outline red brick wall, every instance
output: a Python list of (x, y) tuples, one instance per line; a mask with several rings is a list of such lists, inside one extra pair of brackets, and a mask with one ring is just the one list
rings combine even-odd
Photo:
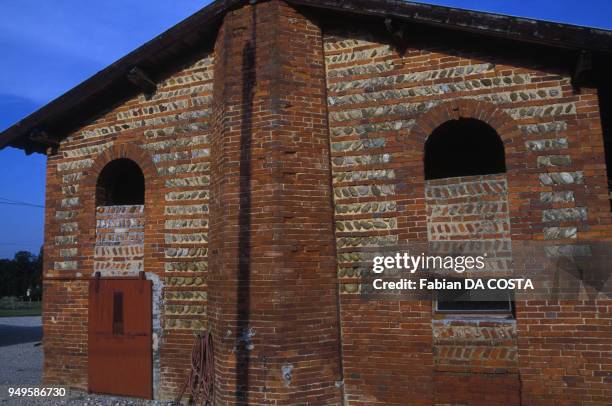
[[(489, 320), (463, 322), (445, 330), (445, 320), (434, 320), (431, 300), (371, 299), (362, 295), (361, 277), (369, 273), (373, 252), (392, 252), (428, 241), (426, 187), (422, 169), (425, 138), (443, 122), (460, 117), (479, 118), (497, 131), (505, 145), (511, 242), (544, 241), (559, 248), (593, 239), (612, 239), (611, 223), (596, 91), (587, 88), (574, 92), (568, 71), (540, 61), (507, 56), (494, 49), (434, 37), (413, 42), (400, 54), (380, 27), (336, 19), (329, 26), (276, 0), (238, 8), (227, 15), (212, 50), (194, 49), (200, 55), (160, 82), (152, 99), (139, 95), (114, 107), (63, 140), (57, 153), (48, 157), (45, 242), (45, 289), (44, 322), (45, 382), (87, 389), (87, 278), (93, 274), (95, 259), (95, 180), (106, 163), (121, 156), (132, 159), (142, 168), (146, 181), (143, 267), (160, 294), (154, 304), (156, 397), (171, 398), (185, 377), (194, 332), (211, 329), (216, 349), (216, 403), (339, 404), (343, 396), (347, 405), (517, 404), (603, 405), (610, 402), (611, 301), (518, 301), (516, 322), (492, 326)], [(479, 339), (508, 329), (511, 337)]]
[[(324, 30), (339, 269), (346, 397), (350, 404), (400, 404), (409, 397), (414, 404), (452, 403), (447, 389), (455, 390), (458, 404), (474, 404), (479, 396), (493, 403), (517, 402), (519, 395), (525, 404), (568, 402), (572, 404), (604, 404), (611, 396), (604, 390), (610, 352), (603, 350), (605, 332), (610, 330), (609, 300), (592, 303), (549, 303), (554, 308), (589, 317), (566, 320), (559, 313), (537, 311), (543, 303), (522, 302), (517, 305), (516, 336), (504, 345), (519, 350), (485, 362), (493, 368), (498, 364), (507, 374), (499, 376), (474, 375), (474, 367), (484, 360), (460, 360), (457, 366), (472, 372), (462, 382), (447, 387), (449, 362), (441, 362), (440, 354), (462, 354), (458, 348), (468, 344), (458, 339), (452, 349), (440, 345), (429, 333), (432, 323), (431, 302), (367, 300), (360, 277), (368, 274), (373, 253), (402, 251), (426, 244), (428, 239), (427, 212), (423, 160), (425, 140), (441, 123), (461, 117), (480, 119), (495, 129), (504, 143), (507, 167), (509, 228), (503, 232), (514, 242), (543, 241), (558, 249), (592, 239), (610, 239), (611, 221), (608, 202), (602, 139), (595, 89), (584, 88), (578, 93), (571, 87), (570, 72), (532, 54), (532, 61), (508, 51), (499, 52), (484, 39), (459, 41), (451, 37), (412, 35), (401, 55), (381, 27), (330, 20)], [(419, 372), (409, 369), (399, 374), (393, 361), (406, 350), (413, 356)], [(481, 379), (508, 381), (508, 385), (486, 385), (473, 392), (467, 383)], [(545, 361), (555, 354), (560, 365), (572, 359), (563, 369), (547, 369)], [(369, 381), (359, 379), (371, 359), (376, 359)], [(390, 384), (416, 374), (420, 384)], [(559, 350), (565, 344), (574, 351), (565, 358)], [(574, 342), (583, 339), (592, 344), (593, 351)], [(582, 313), (573, 309), (593, 305), (592, 312)], [(522, 387), (518, 385), (517, 372), (526, 378)], [(406, 309), (404, 318), (390, 309)], [(416, 319), (412, 307), (424, 310)], [(513, 269), (520, 270), (526, 265), (518, 261)]]
[(226, 15), (215, 46), (214, 130), (212, 139), (211, 262), (209, 286), (209, 311), (216, 352), (216, 404), (339, 404), (341, 397), (338, 322), (336, 280), (325, 95), (322, 38), (319, 28), (305, 16), (277, 0), (244, 7)]
[[(131, 259), (143, 262), (143, 269), (154, 285), (153, 319), (154, 388), (156, 397), (172, 398), (185, 378), (194, 333), (206, 327), (206, 285), (208, 229), (209, 139), (213, 56), (195, 57), (192, 62), (158, 84), (158, 91), (150, 98), (140, 95), (123, 103), (72, 134), (68, 134), (55, 155), (49, 156), (47, 167), (47, 203), (45, 237), (45, 288), (49, 293), (45, 300), (44, 317), (45, 382), (71, 385), (87, 390), (87, 283), (84, 279), (90, 277), (107, 262), (101, 246), (96, 251), (96, 219), (95, 192), (98, 175), (107, 163), (116, 158), (130, 158), (139, 165), (145, 175), (145, 202), (142, 222), (143, 251)], [(79, 331), (70, 337), (71, 346), (65, 346), (64, 332), (68, 330)], [(115, 275), (127, 275), (140, 269), (115, 270)]]

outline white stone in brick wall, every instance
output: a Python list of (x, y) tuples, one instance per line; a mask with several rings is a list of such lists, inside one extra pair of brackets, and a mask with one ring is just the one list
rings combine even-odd
[(176, 110), (185, 109), (188, 105), (187, 100), (179, 100), (175, 101), (163, 103), (146, 106), (140, 106), (136, 108), (121, 112), (117, 113), (116, 117), (118, 121), (119, 120), (144, 117), (155, 114), (174, 111)]
[(165, 206), (165, 215), (185, 215), (204, 214), (208, 214), (208, 205), (204, 204), (200, 204), (196, 205), (187, 205)]
[(56, 245), (73, 245), (77, 243), (77, 236), (75, 235), (67, 235), (63, 236), (56, 236), (54, 240)]
[(166, 244), (201, 244), (208, 243), (208, 236), (204, 233), (196, 233), (192, 234), (165, 234), (165, 240)]
[(376, 117), (396, 115), (412, 115), (416, 113), (423, 113), (430, 108), (440, 103), (440, 101), (428, 101), (430, 102), (418, 103), (403, 103), (391, 105), (383, 105), (358, 109), (347, 110), (331, 112), (329, 115), (331, 122), (340, 122), (356, 120), (368, 119)]
[(78, 185), (67, 185), (61, 187), (62, 194), (67, 195), (72, 195), (78, 193), (80, 186)]
[(362, 151), (366, 149), (380, 148), (385, 146), (386, 138), (374, 138), (372, 139), (366, 139), (351, 141), (335, 142), (331, 143), (331, 148), (333, 152), (343, 152)]
[(454, 238), (472, 236), (474, 237), (485, 234), (498, 234), (507, 233), (509, 230), (509, 223), (508, 219), (489, 220), (484, 220), (469, 221), (435, 222), (429, 221), (427, 225), (430, 239), (435, 240), (447, 238)]
[[(352, 265), (347, 267), (346, 264), (343, 268), (342, 266), (338, 267), (338, 274), (337, 272), (338, 277), (347, 279), (348, 278), (355, 278), (367, 275), (372, 273), (371, 270), (365, 267)], [(384, 275), (389, 276), (392, 274), (389, 269)]]
[(72, 197), (70, 198), (66, 198), (61, 200), (60, 205), (61, 208), (67, 208), (79, 205), (79, 198), (77, 197)]
[(379, 57), (387, 56), (392, 55), (392, 51), (390, 45), (383, 45), (372, 48), (360, 50), (351, 50), (351, 52), (344, 53), (333, 55), (329, 55), (325, 57), (326, 63), (329, 65), (355, 61), (366, 60), (370, 60)]
[(203, 219), (178, 219), (174, 220), (165, 220), (165, 229), (189, 229), (204, 228), (208, 228), (208, 221)]
[(144, 246), (141, 244), (137, 244), (133, 245), (109, 246), (96, 246), (94, 254), (96, 258), (103, 258), (126, 257), (131, 257), (142, 256), (144, 253)]
[(487, 253), (489, 257), (500, 257), (505, 255), (509, 257), (512, 255), (512, 242), (508, 235), (508, 238), (480, 239), (475, 240), (471, 239), (459, 240), (460, 239), (436, 241), (428, 241), (427, 253), (438, 255), (448, 255), (460, 253), (463, 255), (470, 255), (475, 256)]
[(169, 188), (176, 187), (181, 187), (204, 186), (208, 186), (210, 183), (210, 176), (198, 176), (200, 177), (177, 178), (169, 179), (165, 181), (165, 186)]
[(575, 200), (573, 191), (559, 191), (555, 192), (540, 192), (540, 201), (543, 203), (563, 203), (574, 202)]
[(357, 247), (372, 247), (393, 246), (398, 243), (398, 236), (394, 235), (389, 235), (385, 236), (371, 236), (349, 237), (340, 237), (336, 239), (338, 248)]
[(105, 219), (96, 219), (96, 228), (99, 229), (106, 229), (104, 228), (113, 229), (131, 229), (139, 229), (144, 227), (144, 219), (140, 218), (109, 218)]
[(204, 148), (206, 149), (201, 149), (193, 150), (191, 151), (193, 159), (207, 157), (211, 156), (210, 155), (210, 149), (208, 148)]
[(338, 187), (334, 188), (334, 199), (337, 200), (348, 199), (360, 197), (381, 196), (387, 196), (395, 194), (395, 185), (369, 185), (367, 186), (358, 186)]
[(354, 252), (344, 252), (338, 254), (338, 261), (344, 264), (348, 262), (350, 263), (359, 262), (365, 262), (372, 263), (374, 258), (375, 257), (381, 254), (377, 252), (368, 252), (356, 251)]
[(524, 125), (518, 125), (519, 129), (524, 133), (528, 135), (538, 135), (552, 133), (562, 132), (567, 130), (567, 123), (563, 121), (552, 121), (554, 122), (543, 123)]
[(80, 134), (84, 139), (105, 136), (119, 133), (123, 131), (144, 127), (150, 127), (163, 125), (179, 121), (210, 117), (211, 113), (211, 109), (206, 109), (204, 110), (183, 112), (179, 114), (172, 114), (129, 122), (112, 126), (107, 126), (84, 131)]
[(201, 286), (205, 284), (204, 279), (200, 277), (184, 276), (173, 276), (166, 278), (167, 284), (171, 286)]
[(572, 208), (548, 209), (542, 211), (542, 222), (552, 222), (575, 221), (586, 221), (588, 216), (587, 215), (587, 209), (584, 207), (576, 207)]
[(392, 168), (387, 170), (380, 170), (358, 171), (341, 172), (337, 172), (333, 174), (333, 183), (352, 182), (367, 180), (390, 180), (395, 179), (395, 172)]
[(543, 231), (545, 239), (549, 240), (566, 239), (573, 239), (577, 238), (577, 227), (546, 227)]
[(191, 83), (208, 81), (213, 79), (213, 70), (200, 71), (196, 71), (189, 75), (176, 77), (176, 76), (171, 77), (166, 80), (159, 83), (158, 88), (161, 89), (174, 86), (181, 85), (191, 84)]
[(324, 51), (346, 50), (348, 48), (354, 48), (366, 46), (377, 45), (370, 33), (360, 32), (329, 32), (324, 40)]
[(165, 176), (188, 173), (195, 173), (208, 172), (210, 169), (210, 162), (201, 162), (194, 164), (182, 164), (173, 166), (169, 166), (157, 167), (158, 175)]
[(507, 194), (507, 183), (505, 179), (503, 180), (488, 180), (484, 181), (480, 180), (465, 182), (459, 184), (449, 185), (436, 185), (426, 184), (425, 192), (427, 199), (441, 199), (465, 197), (471, 197), (491, 195), (503, 195)]
[(153, 162), (157, 164), (157, 163), (169, 161), (183, 160), (190, 159), (191, 154), (187, 151), (182, 151), (178, 152), (174, 152), (158, 154), (153, 155), (152, 160), (153, 158)]
[(141, 215), (144, 213), (145, 205), (114, 205), (110, 206), (96, 206), (96, 216), (101, 217), (112, 216), (116, 218), (120, 217), (121, 215), (126, 216), (133, 217), (137, 215)]
[(539, 177), (541, 184), (546, 186), (553, 185), (578, 184), (582, 184), (584, 180), (584, 175), (582, 171), (575, 172), (570, 172), (548, 173), (543, 173), (539, 175)]
[(58, 271), (69, 270), (76, 270), (77, 268), (77, 262), (75, 261), (65, 261), (57, 262), (58, 261), (54, 262), (54, 270)]
[(75, 170), (88, 168), (93, 165), (93, 159), (85, 159), (81, 160), (68, 162), (57, 163), (57, 171), (60, 172), (71, 171)]
[(188, 96), (197, 94), (208, 93), (212, 92), (213, 86), (212, 82), (206, 84), (198, 85), (178, 88), (173, 90), (163, 91), (156, 92), (149, 100), (143, 95), (139, 96), (139, 101), (142, 103), (152, 101), (168, 99), (172, 99), (183, 96)]
[(376, 213), (382, 213), (393, 212), (397, 210), (397, 206), (395, 201), (388, 201), (384, 202), (367, 202), (363, 203), (343, 204), (337, 204), (335, 207), (335, 213), (340, 216), (345, 215), (365, 214)]
[(520, 107), (518, 108), (504, 109), (505, 112), (515, 119), (530, 118), (555, 117), (565, 115), (571, 115), (576, 113), (576, 103), (572, 102), (573, 103), (564, 103), (540, 106)]
[[(451, 68), (430, 70), (390, 76), (382, 76), (358, 80), (347, 81), (335, 83), (328, 85), (328, 90), (333, 93), (346, 90), (363, 88), (368, 91), (374, 91), (386, 87), (394, 87), (399, 84), (416, 83), (421, 83), (427, 80), (462, 77), (487, 72), (491, 72), (495, 69), (493, 64), (477, 64), (479, 65), (464, 66)], [(520, 84), (529, 83), (531, 79), (529, 75), (517, 75), (498, 78), (500, 86), (502, 83), (511, 84)]]
[(165, 195), (165, 201), (178, 201), (201, 200), (209, 200), (209, 192), (205, 190), (193, 190), (195, 191), (174, 192), (170, 192)]
[(164, 308), (164, 315), (174, 315), (193, 314), (197, 314), (201, 315), (206, 314), (206, 306), (186, 305), (165, 305)]
[(202, 272), (208, 269), (208, 263), (205, 261), (195, 261), (193, 262), (168, 262), (164, 264), (164, 268), (166, 272)]
[(83, 172), (75, 172), (77, 173), (73, 173), (67, 174), (62, 176), (62, 182), (65, 183), (69, 184), (77, 182), (82, 178)]
[(183, 290), (179, 291), (169, 291), (167, 289), (164, 293), (164, 297), (166, 301), (170, 301), (174, 300), (179, 301), (204, 301), (208, 298), (206, 292), (198, 291), (187, 291)]
[(188, 258), (201, 257), (206, 257), (208, 252), (208, 248), (167, 248), (165, 251), (165, 258), (180, 258), (184, 257)]
[(500, 201), (482, 201), (454, 204), (449, 204), (445, 203), (439, 204), (429, 204), (428, 207), (430, 210), (429, 219), (434, 221), (436, 217), (439, 217), (473, 215), (493, 215), (497, 213), (506, 212), (508, 209), (506, 200), (502, 194)]
[(185, 320), (169, 318), (165, 320), (164, 328), (170, 330), (187, 330), (191, 332), (196, 332), (201, 330), (207, 327), (201, 320), (197, 319), (183, 319)]
[(339, 285), (341, 289), (339, 289), (341, 294), (359, 294), (361, 290), (361, 285), (359, 284), (352, 284), (354, 283), (348, 284), (344, 284), (344, 283)]
[(352, 126), (340, 127), (334, 127), (330, 128), (330, 133), (332, 137), (355, 136), (355, 135), (361, 137), (369, 135), (371, 133), (378, 133), (383, 132), (404, 130), (408, 131), (413, 127), (416, 121), (413, 118), (408, 120), (387, 121), (376, 123), (369, 123)]
[(62, 211), (58, 210), (57, 212), (56, 210), (55, 216), (56, 220), (61, 220), (59, 221), (65, 220), (69, 220), (75, 218), (77, 214), (77, 212), (73, 210), (71, 211)]
[(60, 231), (63, 233), (73, 232), (78, 230), (78, 223), (74, 222), (70, 222), (72, 223), (62, 223), (60, 226)]
[(68, 258), (76, 256), (78, 252), (78, 249), (76, 248), (68, 248), (66, 249), (60, 249), (60, 257), (64, 258)]
[(196, 136), (179, 138), (175, 139), (170, 139), (162, 141), (155, 142), (142, 145), (142, 148), (149, 151), (163, 150), (164, 149), (173, 148), (190, 147), (209, 143), (209, 135), (198, 135)]
[(537, 156), (537, 163), (538, 167), (553, 167), (566, 166), (570, 166), (572, 162), (570, 155), (550, 155), (546, 156)]
[[(450, 344), (454, 346), (459, 345), (468, 348), (479, 343), (489, 346), (502, 344), (508, 340), (516, 339), (517, 335), (516, 327), (516, 323), (512, 321), (499, 321), (497, 325), (493, 326), (467, 325), (458, 326), (443, 322), (438, 322), (433, 324), (433, 335), (434, 343), (438, 345)], [(444, 358), (463, 359), (467, 358), (462, 350), (461, 352), (447, 356)], [(516, 358), (516, 351), (513, 356), (509, 358)], [(488, 355), (483, 355), (483, 358), (488, 358)]]
[(570, 245), (550, 246), (545, 246), (545, 250), (547, 257), (557, 258), (558, 257), (590, 257), (592, 254), (590, 247), (587, 245), (583, 245), (574, 244)]
[(336, 157), (332, 158), (332, 167), (345, 167), (365, 165), (383, 164), (391, 162), (391, 154), (383, 154), (381, 155), (366, 155), (360, 156), (340, 157)]
[(372, 62), (365, 64), (352, 66), (343, 68), (331, 69), (327, 69), (327, 77), (329, 78), (344, 77), (361, 75), (372, 74), (378, 74), (388, 72), (393, 70), (394, 66), (392, 61), (385, 60), (387, 61), (376, 62)]
[(78, 158), (89, 155), (96, 155), (111, 147), (113, 144), (113, 142), (109, 142), (105, 144), (89, 146), (71, 150), (66, 150), (62, 151), (63, 158)]
[(114, 246), (122, 244), (142, 244), (144, 241), (144, 232), (131, 232), (126, 229), (114, 229), (116, 230), (120, 230), (120, 232), (98, 232), (96, 235), (96, 245), (105, 246)]
[[(338, 96), (328, 96), (328, 102), (330, 106), (342, 106), (354, 104), (370, 103), (393, 100), (398, 100), (415, 97), (420, 97), (442, 95), (481, 89), (485, 88), (496, 89), (506, 86), (512, 86), (518, 84), (515, 82), (524, 82), (528, 80), (528, 75), (519, 75), (511, 77), (477, 79), (461, 82), (452, 82), (450, 83), (411, 87), (400, 89), (391, 89), (374, 92), (369, 92)], [(504, 92), (498, 92), (476, 96), (479, 99), (495, 103), (508, 103), (519, 102), (527, 100), (541, 100), (557, 98), (561, 95), (561, 89), (558, 87), (544, 89)], [(507, 82), (503, 80), (507, 78)]]
[(209, 96), (205, 96), (193, 97), (190, 99), (192, 106), (197, 107), (206, 106), (212, 103), (213, 98), (210, 94)]
[(154, 139), (164, 137), (177, 135), (182, 134), (191, 134), (206, 131), (210, 129), (210, 124), (206, 122), (197, 122), (195, 123), (190, 123), (180, 124), (175, 126), (158, 129), (145, 130), (144, 134), (147, 139)]
[(143, 260), (128, 260), (122, 259), (117, 261), (105, 260), (107, 261), (95, 260), (94, 263), (94, 271), (117, 272), (138, 272), (144, 270)]
[(539, 100), (549, 100), (559, 98), (561, 97), (561, 87), (553, 87), (551, 88), (543, 88), (536, 90), (524, 90), (508, 92), (497, 92), (480, 96), (479, 99), (498, 104), (521, 102)]
[(337, 231), (342, 232), (354, 232), (371, 231), (388, 230), (395, 229), (398, 221), (394, 218), (385, 218), (383, 219), (372, 219), (354, 220), (336, 221), (335, 225)]
[(550, 139), (534, 140), (526, 141), (525, 144), (526, 148), (531, 151), (542, 151), (549, 150), (564, 149), (568, 148), (568, 143), (567, 138), (557, 138), (555, 139)]

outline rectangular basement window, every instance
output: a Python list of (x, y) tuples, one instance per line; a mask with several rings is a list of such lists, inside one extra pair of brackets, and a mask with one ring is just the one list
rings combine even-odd
[(435, 292), (435, 298), (434, 309), (437, 314), (463, 316), (461, 315), (474, 316), (478, 315), (508, 318), (513, 318), (515, 313), (514, 299), (514, 295), (512, 291), (474, 290), (440, 290)]

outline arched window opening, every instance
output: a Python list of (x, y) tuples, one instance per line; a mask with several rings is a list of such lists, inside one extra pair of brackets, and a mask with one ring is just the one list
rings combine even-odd
[(496, 131), (489, 125), (477, 119), (461, 118), (457, 120), (450, 120), (436, 128), (429, 137), (425, 145), (425, 156), (424, 163), (426, 180), (455, 177), (502, 173), (506, 171), (503, 143)]
[(144, 180), (144, 176), (141, 169), (133, 160), (122, 158), (109, 162), (103, 169), (98, 177), (96, 191), (96, 206), (102, 206), (125, 205), (140, 205), (144, 204), (144, 193), (145, 189)]

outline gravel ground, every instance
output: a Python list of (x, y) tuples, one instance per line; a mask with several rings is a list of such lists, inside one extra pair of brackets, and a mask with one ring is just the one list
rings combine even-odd
[(43, 356), (42, 347), (40, 344), (42, 337), (42, 330), (41, 317), (36, 316), (34, 317), (8, 317), (0, 318), (0, 385), (40, 385), (42, 377), (42, 368)]
[(74, 391), (67, 391), (66, 396), (54, 398), (52, 397), (41, 398), (43, 397), (36, 398), (32, 397), (16, 399), (6, 397), (6, 387), (2, 387), (3, 394), (0, 395), (0, 405), (4, 406), (41, 405), (100, 406), (139, 406), (143, 405), (160, 406), (169, 406), (173, 404), (171, 401), (150, 401), (139, 399), (119, 397), (117, 396), (97, 395)]
[(131, 406), (150, 405), (154, 406), (171, 405), (173, 402), (152, 401), (114, 396), (91, 394), (67, 389), (67, 396), (55, 398), (49, 397), (44, 398), (40, 397), (17, 398), (8, 396), (8, 387), (15, 387), (25, 388), (30, 387), (41, 387), (43, 355), (41, 343), (42, 333), (41, 317), (8, 317), (0, 319), (0, 405), (85, 405), (92, 406), (96, 405)]

